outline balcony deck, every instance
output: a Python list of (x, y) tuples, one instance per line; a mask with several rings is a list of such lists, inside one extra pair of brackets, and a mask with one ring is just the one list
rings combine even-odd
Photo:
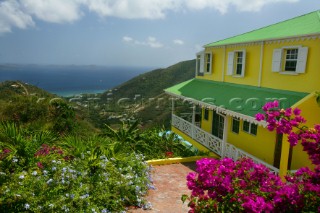
[(222, 158), (227, 157), (234, 159), (232, 160), (237, 160), (242, 157), (246, 157), (252, 159), (256, 163), (265, 165), (272, 172), (279, 175), (279, 169), (250, 154), (219, 138), (207, 132), (195, 125), (172, 113), (172, 126), (176, 128), (182, 132), (193, 140), (205, 147), (214, 153)]

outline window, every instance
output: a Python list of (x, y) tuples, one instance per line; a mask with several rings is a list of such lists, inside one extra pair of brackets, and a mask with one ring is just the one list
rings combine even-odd
[(280, 49), (274, 49), (273, 53), (272, 64), (272, 71), (274, 72), (278, 72), (286, 74), (289, 73), (305, 73), (307, 58), (308, 51), (308, 47), (294, 46), (290, 47), (284, 47)]
[(238, 134), (239, 132), (240, 124), (240, 120), (237, 118), (233, 118), (232, 121), (232, 132), (233, 132)]
[(246, 53), (243, 49), (242, 51), (237, 51), (229, 52), (228, 55), (228, 64), (227, 75), (231, 75), (240, 77), (244, 77), (245, 69), (245, 63)]
[(211, 65), (212, 57), (211, 53), (206, 53), (205, 56), (205, 61), (206, 65), (205, 63), (206, 68), (205, 69), (206, 73), (211, 73)]
[(285, 60), (284, 71), (296, 71), (296, 68), (298, 56), (298, 49), (286, 49), (285, 52)]
[(253, 123), (251, 123), (247, 121), (243, 121), (243, 131), (253, 135), (257, 135), (257, 125)]
[(212, 61), (212, 54), (210, 53), (206, 53), (203, 51), (202, 51), (196, 54), (196, 72), (198, 76), (203, 76), (205, 72), (205, 74), (207, 74), (211, 73), (212, 65), (211, 67)]
[(204, 110), (204, 119), (207, 120), (208, 120), (209, 116), (209, 111), (206, 107)]
[(196, 55), (196, 75), (199, 76), (203, 76), (204, 72), (204, 51), (200, 51), (202, 52), (198, 52)]

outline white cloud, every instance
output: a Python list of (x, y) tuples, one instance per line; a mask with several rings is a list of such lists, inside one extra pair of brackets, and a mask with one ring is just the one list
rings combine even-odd
[(133, 40), (133, 38), (126, 36), (124, 36), (123, 39), (123, 41), (128, 42), (134, 41)]
[(180, 0), (177, 1), (173, 0), (115, 0), (83, 0), (86, 2), (84, 3), (89, 9), (89, 10), (94, 12), (103, 17), (108, 16), (112, 16), (121, 18), (132, 19), (139, 18), (154, 19), (165, 18), (165, 10), (173, 10), (179, 6)]
[(147, 41), (147, 45), (153, 48), (159, 48), (163, 47), (163, 43), (162, 45), (159, 41), (158, 42), (156, 38), (152, 37), (148, 37)]
[(164, 46), (163, 44), (158, 41), (155, 37), (151, 37), (151, 36), (146, 39), (145, 41), (141, 41), (135, 40), (132, 38), (128, 36), (124, 36), (122, 39), (123, 41), (134, 44), (135, 45), (139, 45), (148, 46), (152, 48), (160, 48)]
[(184, 43), (185, 42), (179, 39), (175, 39), (174, 41), (173, 39), (173, 43), (177, 45), (183, 45)]
[(81, 1), (77, 0), (20, 0), (21, 5), (23, 6), (28, 13), (36, 16), (37, 18), (47, 22), (59, 23), (63, 23), (67, 22), (70, 23), (75, 21), (81, 18), (82, 14), (80, 10), (80, 5)]
[(22, 11), (18, 2), (14, 0), (10, 1), (8, 1), (0, 2), (0, 33), (12, 32), (11, 31), (12, 27), (16, 27), (22, 29), (27, 29), (25, 28), (30, 27), (34, 26), (34, 23), (31, 16), (28, 14)]
[(219, 11), (221, 14), (225, 14), (231, 6), (234, 6), (238, 11), (255, 12), (256, 12), (261, 10), (263, 6), (270, 4), (283, 2), (292, 3), (300, 1), (298, 0), (222, 0), (224, 1), (218, 0), (186, 0), (186, 6), (190, 9), (200, 10), (203, 9), (208, 8), (212, 8)]
[[(102, 17), (116, 17), (126, 19), (158, 19), (165, 18), (168, 11), (178, 11), (210, 9), (214, 9), (218, 11), (222, 14), (226, 13), (230, 7), (234, 7), (239, 11), (255, 12), (261, 10), (265, 5), (283, 2), (292, 3), (300, 0), (0, 0), (0, 32), (10, 32), (13, 27), (24, 29), (35, 25), (33, 17), (47, 22), (58, 23), (71, 23), (82, 18), (85, 10), (88, 10)], [(162, 45), (151, 39), (145, 42), (151, 46), (158, 47)]]

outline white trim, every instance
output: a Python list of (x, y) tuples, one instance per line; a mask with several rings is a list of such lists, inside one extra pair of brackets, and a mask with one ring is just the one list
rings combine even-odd
[[(204, 55), (204, 73), (205, 75), (212, 74), (212, 67), (213, 69), (212, 65), (213, 64), (212, 62), (213, 56), (212, 52), (205, 52)], [(207, 64), (208, 66), (207, 59), (207, 55), (210, 55), (210, 61), (209, 68), (209, 72), (207, 72)]]
[[(251, 124), (258, 125), (254, 123), (247, 121), (243, 121), (242, 124), (242, 131), (253, 136), (257, 136), (257, 132), (256, 134), (252, 134), (251, 131), (251, 125), (253, 125)], [(249, 130), (247, 131), (244, 130), (244, 122), (248, 122), (249, 124)], [(257, 126), (257, 130), (258, 130), (258, 126)]]
[(282, 71), (280, 72), (279, 73), (279, 74), (288, 75), (296, 75), (300, 74), (294, 71)]
[[(295, 41), (303, 40), (301, 41), (320, 38), (320, 33), (314, 33), (312, 34), (305, 34), (296, 36), (280, 37), (276, 38), (259, 40), (244, 42), (235, 43), (225, 44), (215, 46), (211, 46), (205, 45), (202, 47), (207, 48), (214, 48), (226, 46), (231, 46), (231, 45), (235, 46), (252, 45), (256, 45), (261, 44), (259, 43), (263, 41), (267, 44), (278, 43), (288, 41), (286, 42)], [(214, 43), (213, 41), (212, 43)]]

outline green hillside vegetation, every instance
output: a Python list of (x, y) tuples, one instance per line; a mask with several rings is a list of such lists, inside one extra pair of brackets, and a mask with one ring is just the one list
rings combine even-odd
[[(137, 95), (141, 95), (141, 98), (149, 98), (154, 97), (162, 93), (164, 89), (181, 82), (193, 78), (195, 74), (195, 60), (190, 60), (186, 61), (180, 62), (167, 68), (162, 69), (158, 69), (142, 74), (118, 86), (111, 91), (113, 98), (117, 99), (124, 98), (128, 98), (133, 99)], [(109, 91), (108, 91), (101, 95), (102, 100), (107, 100)]]
[(99, 120), (110, 124), (117, 123), (119, 119), (110, 119), (110, 117), (117, 117), (121, 119), (124, 117), (141, 118), (141, 123), (143, 128), (165, 125), (165, 127), (169, 127), (171, 111), (171, 97), (165, 94), (164, 93), (164, 89), (194, 77), (195, 69), (195, 60), (189, 60), (178, 63), (167, 68), (154, 70), (140, 75), (102, 94), (99, 101), (100, 109), (92, 113), (92, 119)]
[(31, 131), (44, 130), (49, 130), (60, 134), (64, 134), (72, 132), (77, 132), (81, 133), (83, 128), (89, 132), (96, 131), (92, 124), (85, 120), (86, 115), (80, 109), (76, 109), (65, 100), (59, 97), (37, 87), (18, 81), (6, 81), (1, 83), (0, 84), (0, 121), (7, 121), (16, 123), (18, 125), (28, 129)]

